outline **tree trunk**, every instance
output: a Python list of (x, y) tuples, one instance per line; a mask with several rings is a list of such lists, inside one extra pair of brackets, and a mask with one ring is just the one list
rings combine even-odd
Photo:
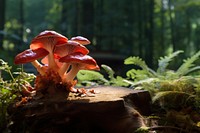
[(90, 40), (94, 39), (93, 38), (94, 30), (94, 4), (93, 2), (95, 1), (91, 0), (83, 0), (82, 3), (82, 11), (83, 9), (82, 15), (82, 19), (81, 34), (86, 37)]
[(23, 39), (24, 25), (24, 0), (20, 0), (20, 5), (19, 12), (20, 16), (19, 20), (20, 24), (19, 35), (20, 39), (18, 45), (19, 43), (18, 51), (19, 49), (18, 53), (19, 52), (23, 50), (20, 48), (24, 47), (21, 45), (24, 43)]
[(175, 37), (174, 28), (174, 24), (173, 19), (171, 6), (172, 4), (171, 5), (171, 0), (168, 0), (168, 4), (169, 12), (170, 21), (171, 35), (171, 42), (173, 47), (173, 51), (176, 51), (177, 50), (176, 46)]
[(165, 19), (164, 14), (165, 16), (164, 4), (164, 0), (161, 0), (161, 38), (160, 39), (161, 49), (165, 49), (165, 37), (164, 39), (165, 35), (165, 33), (164, 35), (165, 31)]
[(143, 10), (142, 12), (143, 7), (142, 9), (143, 5), (143, 0), (139, 0), (138, 3), (138, 33), (139, 31), (138, 36), (139, 44), (138, 42), (139, 47), (138, 45), (139, 49), (139, 56), (142, 57), (143, 57), (143, 50), (144, 46), (143, 48), (144, 43), (142, 42), (144, 41), (143, 38), (144, 40), (143, 36), (144, 32), (143, 31), (143, 22), (144, 24), (143, 19), (143, 15), (142, 14)]
[(94, 24), (95, 22), (94, 27), (95, 25), (94, 30), (94, 37), (96, 41), (97, 45), (96, 44), (95, 48), (100, 51), (102, 48), (102, 41), (104, 36), (103, 35), (103, 20), (102, 22), (103, 18), (104, 12), (103, 6), (104, 8), (104, 0), (95, 0), (94, 3), (95, 7), (94, 5), (95, 10), (93, 11), (95, 11), (94, 18)]
[(3, 33), (5, 21), (5, 9), (6, 5), (5, 0), (0, 0), (0, 32), (1, 30), (0, 37), (0, 48), (2, 51), (3, 47), (3, 36), (4, 38)]
[(154, 64), (153, 65), (154, 61), (153, 63), (154, 58), (153, 60), (154, 54), (154, 20), (153, 22), (154, 18), (154, 0), (150, 0), (149, 6), (150, 10), (149, 21), (150, 26), (149, 29), (149, 40), (148, 38), (149, 42), (149, 59), (150, 57), (149, 63), (149, 67), (153, 68)]
[(68, 20), (67, 13), (67, 5), (66, 7), (67, 3), (67, 0), (62, 0), (62, 5), (61, 18), (61, 28), (60, 26), (61, 30), (61, 33), (65, 35), (68, 33), (67, 30), (67, 18)]
[(154, 11), (154, 0), (152, 0), (148, 2), (147, 3), (146, 7), (147, 6), (149, 10), (146, 11), (146, 16), (147, 18), (145, 26), (145, 33), (147, 40), (145, 50), (145, 59), (147, 63), (150, 68), (153, 68), (153, 55), (154, 45), (153, 47), (154, 43), (153, 36), (154, 25), (153, 21)]

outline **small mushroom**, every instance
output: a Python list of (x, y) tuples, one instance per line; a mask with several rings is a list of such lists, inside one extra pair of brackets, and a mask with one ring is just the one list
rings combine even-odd
[(68, 80), (70, 81), (74, 79), (79, 70), (99, 70), (99, 67), (96, 62), (91, 56), (82, 54), (83, 53), (75, 52), (77, 53), (73, 53), (65, 56), (59, 59), (61, 60), (58, 61), (67, 63), (71, 64), (71, 69), (68, 73), (64, 75), (64, 80), (68, 81)]
[(39, 48), (37, 49), (31, 50), (33, 49), (28, 49), (20, 53), (15, 57), (14, 62), (16, 64), (22, 64), (26, 63), (31, 62), (33, 66), (37, 69), (37, 70), (42, 76), (45, 73), (44, 68), (44, 67), (36, 60), (41, 58), (44, 57), (50, 53), (46, 50), (42, 48)]
[(75, 36), (77, 37), (73, 37), (69, 40), (75, 41), (83, 45), (87, 45), (91, 43), (87, 38), (80, 36)]
[(33, 39), (30, 45), (30, 48), (34, 50), (35, 49), (39, 48), (43, 48), (45, 49), (49, 52), (48, 57), (48, 64), (49, 62), (48, 66), (49, 68), (54, 70), (57, 71), (58, 67), (56, 63), (55, 64), (54, 55), (55, 46), (60, 45), (66, 44), (68, 40), (66, 37), (54, 31), (49, 31), (47, 30), (40, 33), (40, 34)]
[[(89, 53), (89, 50), (84, 46), (77, 42), (73, 41), (71, 41), (69, 40), (66, 45), (58, 46), (55, 48), (55, 52), (54, 53), (60, 57), (63, 57), (69, 54), (76, 52), (83, 53), (81, 54), (85, 55)], [(63, 63), (63, 64), (59, 71), (60, 76), (62, 77), (64, 73), (68, 70), (69, 66), (69, 64), (64, 62)]]

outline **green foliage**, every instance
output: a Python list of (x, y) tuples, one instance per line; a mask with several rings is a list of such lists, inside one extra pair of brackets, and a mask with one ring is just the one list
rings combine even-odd
[(200, 51), (199, 51), (191, 57), (185, 60), (184, 61), (184, 62), (179, 68), (176, 73), (180, 76), (187, 75), (187, 74), (192, 72), (195, 71), (199, 70), (194, 68), (200, 68), (198, 67), (193, 67), (195, 66), (194, 62), (199, 59), (200, 53)]
[(182, 53), (184, 52), (180, 50), (178, 51), (177, 51), (167, 56), (161, 57), (158, 61), (158, 68), (157, 72), (159, 73), (163, 73), (166, 72), (166, 69), (171, 61), (175, 58), (174, 57), (178, 56), (181, 52)]
[(104, 78), (104, 77), (101, 73), (94, 71), (84, 70), (80, 70), (77, 75), (77, 78), (79, 82), (79, 84), (83, 84), (87, 86), (90, 85), (105, 84), (109, 82), (108, 80)]
[(105, 71), (108, 75), (106, 79), (105, 76), (99, 72), (94, 71), (84, 70), (79, 71), (78, 75), (77, 73), (78, 84), (81, 85), (104, 85), (121, 86), (127, 86), (128, 84), (123, 81), (124, 79), (120, 76), (116, 76), (115, 78), (115, 74), (113, 70), (109, 66), (105, 65), (101, 65), (101, 66)]
[(9, 121), (7, 111), (8, 106), (17, 98), (21, 97), (22, 95), (21, 93), (24, 85), (28, 85), (33, 81), (35, 77), (33, 74), (29, 74), (22, 71), (18, 72), (11, 72), (12, 68), (12, 67), (8, 65), (9, 64), (1, 59), (0, 60), (0, 72), (7, 72), (4, 74), (7, 74), (12, 78), (8, 80), (5, 80), (1, 75), (0, 80), (0, 129), (3, 129), (7, 125)]
[(191, 106), (195, 108), (200, 108), (200, 81), (197, 75), (188, 75), (192, 72), (198, 72), (200, 67), (195, 65), (195, 61), (199, 60), (200, 51), (195, 54), (189, 58), (183, 60), (183, 64), (176, 70), (172, 70), (168, 68), (175, 58), (180, 54), (184, 52), (180, 50), (172, 53), (167, 56), (161, 57), (158, 61), (158, 66), (157, 71), (151, 70), (147, 65), (141, 58), (137, 57), (130, 57), (124, 60), (124, 64), (129, 65), (133, 65), (133, 68), (126, 72), (126, 76), (128, 77), (124, 78), (119, 76), (115, 76), (115, 72), (109, 66), (105, 65), (101, 66), (105, 71), (108, 76), (106, 77), (99, 72), (89, 71), (83, 70), (85, 71), (80, 71), (77, 77), (80, 84), (88, 82), (94, 84), (92, 85), (97, 85), (101, 84), (105, 85), (122, 86), (130, 86), (135, 89), (144, 89), (149, 91), (153, 99), (153, 103), (158, 104), (164, 109), (175, 108), (182, 108), (187, 106)]
[(162, 107), (166, 109), (171, 108), (178, 108), (188, 106), (192, 106), (196, 108), (200, 108), (199, 104), (200, 102), (199, 97), (200, 99), (199, 90), (199, 80), (198, 75), (188, 75), (191, 73), (198, 72), (200, 67), (195, 65), (195, 61), (197, 61), (198, 60), (200, 55), (200, 51), (199, 51), (195, 54), (189, 58), (183, 60), (183, 64), (175, 71), (176, 70), (170, 70), (168, 67), (173, 60), (181, 53), (183, 53), (183, 51), (177, 51), (164, 57), (161, 57), (158, 62), (158, 67), (156, 73), (148, 67), (143, 60), (137, 57), (129, 57), (129, 58), (125, 60), (125, 64), (131, 64), (139, 66), (141, 69), (138, 70), (137, 68), (129, 70), (127, 73), (127, 77), (128, 79), (124, 81), (130, 84), (133, 88), (138, 89), (145, 89), (149, 91), (152, 96), (153, 102), (158, 104)]

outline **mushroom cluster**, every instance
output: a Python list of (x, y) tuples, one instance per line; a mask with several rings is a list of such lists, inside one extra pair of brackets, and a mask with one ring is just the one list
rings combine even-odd
[[(30, 48), (16, 55), (14, 62), (16, 64), (22, 64), (31, 62), (32, 64), (37, 70), (39, 74), (37, 76), (34, 87), (37, 92), (53, 94), (62, 89), (66, 90), (68, 92), (78, 92), (77, 89), (74, 89), (74, 85), (77, 83), (74, 79), (79, 70), (83, 69), (88, 70), (99, 70), (99, 67), (96, 62), (91, 56), (87, 55), (90, 51), (84, 46), (90, 44), (90, 42), (88, 39), (81, 36), (73, 37), (70, 40), (66, 37), (54, 31), (46, 31), (48, 30), (42, 32), (31, 41)], [(41, 62), (37, 61), (41, 58)]]

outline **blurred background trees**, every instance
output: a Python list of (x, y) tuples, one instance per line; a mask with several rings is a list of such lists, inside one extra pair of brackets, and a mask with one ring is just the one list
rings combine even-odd
[[(11, 63), (17, 53), (27, 48), (32, 38), (45, 29), (54, 30), (70, 38), (74, 36), (80, 35), (88, 38), (93, 43), (87, 47), (91, 50), (90, 54), (101, 64), (102, 63), (109, 65), (115, 69), (123, 66), (123, 60), (130, 56), (139, 56), (144, 59), (151, 68), (155, 68), (157, 63), (158, 58), (176, 50), (184, 50), (185, 54), (181, 58), (187, 57), (198, 51), (200, 47), (199, 43), (200, 39), (200, 0), (0, 0), (0, 58), (1, 58)], [(180, 62), (183, 60), (179, 58), (176, 62)], [(176, 63), (171, 67), (176, 67)]]

